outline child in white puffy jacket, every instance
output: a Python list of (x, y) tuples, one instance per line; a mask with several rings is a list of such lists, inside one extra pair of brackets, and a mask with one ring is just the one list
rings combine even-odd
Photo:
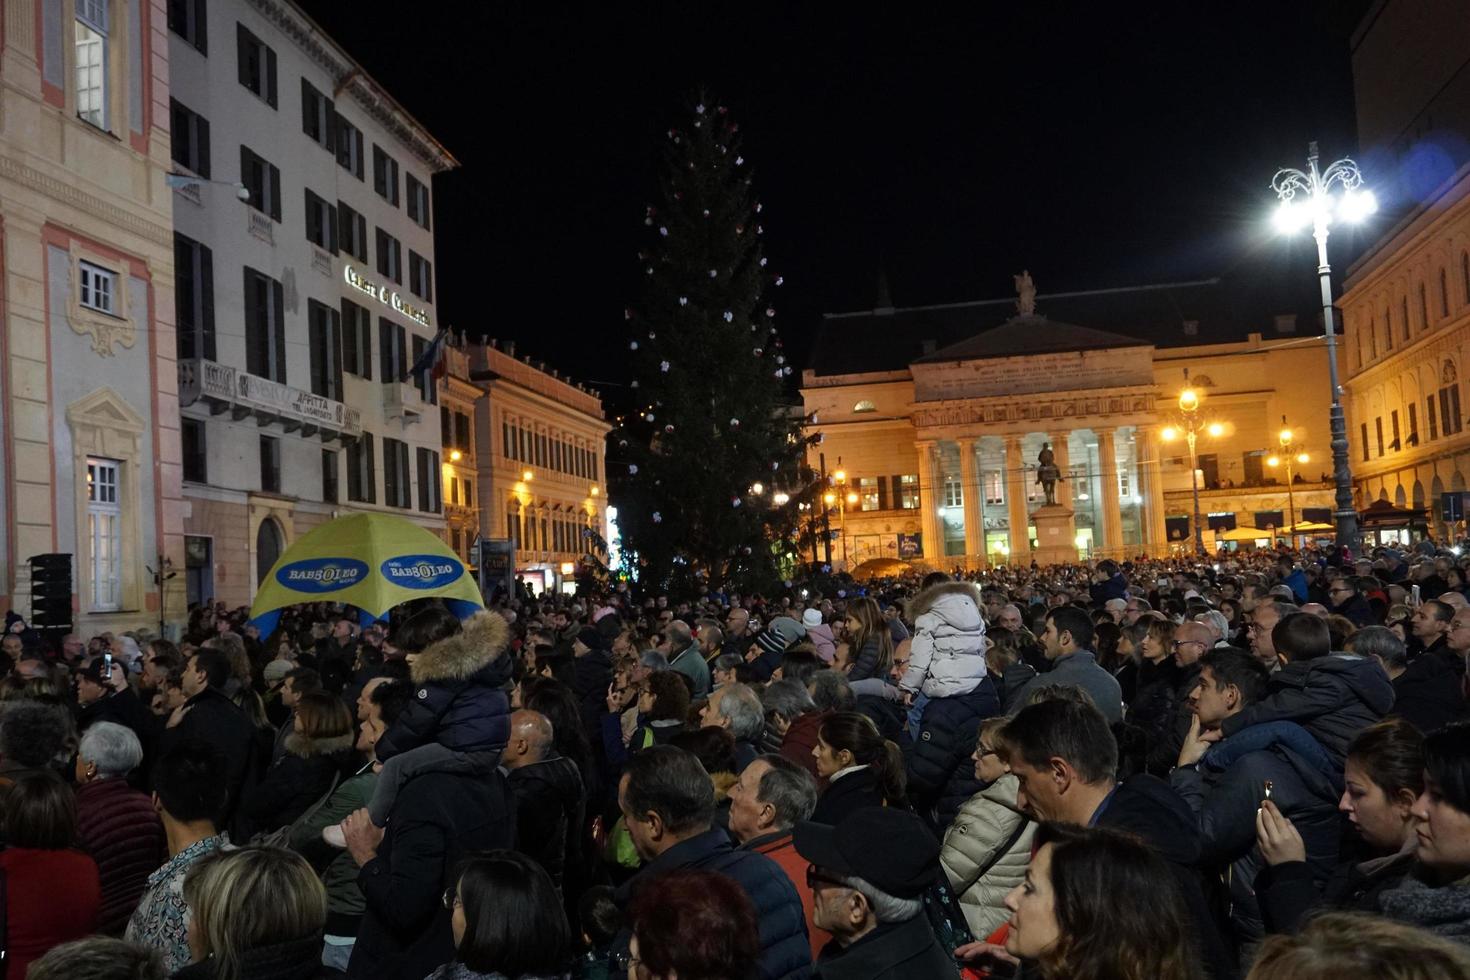
[(980, 589), (973, 582), (940, 582), (920, 593), (909, 606), (915, 626), (908, 665), (899, 683), (901, 690), (911, 698), (918, 693), (929, 699), (964, 695), (974, 691), (987, 676), (985, 628)]

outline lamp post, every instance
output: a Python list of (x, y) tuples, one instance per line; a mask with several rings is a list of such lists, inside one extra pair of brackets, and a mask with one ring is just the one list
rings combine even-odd
[(1197, 555), (1205, 555), (1199, 496), (1197, 453), (1197, 438), (1201, 429), (1212, 437), (1218, 437), (1225, 431), (1219, 422), (1200, 424), (1199, 413), (1202, 399), (1200, 393), (1188, 385), (1188, 372), (1186, 368), (1185, 374), (1186, 386), (1181, 392), (1178, 399), (1180, 425), (1166, 426), (1160, 434), (1166, 443), (1182, 436), (1186, 440), (1190, 457), (1190, 468), (1193, 508), (1193, 538)]
[(1268, 458), (1267, 465), (1274, 468), (1285, 463), (1289, 509), (1289, 539), (1295, 546), (1295, 536), (1296, 514), (1294, 504), (1293, 479), (1293, 462), (1304, 464), (1310, 462), (1310, 456), (1305, 452), (1293, 454), (1294, 433), (1286, 424), (1286, 419), (1283, 415), (1283, 427), (1278, 436), (1281, 452), (1280, 456), (1274, 455)]
[(1376, 210), (1376, 201), (1370, 191), (1362, 189), (1362, 176), (1356, 162), (1346, 157), (1319, 170), (1317, 142), (1309, 144), (1308, 170), (1280, 169), (1270, 184), (1280, 200), (1275, 219), (1278, 229), (1287, 234), (1311, 224), (1318, 251), (1318, 272), (1331, 384), (1331, 446), (1334, 463), (1336, 543), (1339, 549), (1358, 547), (1358, 526), (1353, 501), (1348, 441), (1339, 385), (1329, 265), (1326, 248), (1329, 228), (1334, 218), (1349, 222), (1361, 221)]

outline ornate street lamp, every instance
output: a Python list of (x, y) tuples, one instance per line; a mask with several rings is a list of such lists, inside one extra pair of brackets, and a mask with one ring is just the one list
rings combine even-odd
[(1187, 441), (1190, 457), (1190, 467), (1193, 507), (1193, 538), (1197, 555), (1205, 555), (1199, 496), (1197, 452), (1197, 437), (1202, 430), (1214, 439), (1224, 434), (1224, 427), (1218, 422), (1202, 423), (1198, 417), (1202, 399), (1200, 393), (1188, 385), (1188, 372), (1186, 368), (1185, 374), (1186, 386), (1178, 397), (1179, 424), (1167, 426), (1160, 432), (1164, 441), (1169, 442), (1182, 437)]
[(1295, 536), (1296, 514), (1294, 504), (1293, 481), (1293, 463), (1304, 464), (1310, 462), (1310, 457), (1306, 452), (1293, 453), (1294, 433), (1286, 424), (1286, 419), (1283, 415), (1283, 427), (1278, 436), (1281, 452), (1280, 456), (1272, 455), (1266, 461), (1269, 467), (1273, 468), (1285, 464), (1289, 506), (1289, 515), (1288, 532), (1293, 548), (1295, 545)]
[(1308, 170), (1279, 169), (1270, 184), (1281, 200), (1274, 219), (1278, 230), (1288, 234), (1310, 225), (1317, 245), (1319, 278), (1331, 387), (1331, 445), (1334, 464), (1336, 543), (1339, 548), (1358, 548), (1357, 515), (1354, 508), (1347, 436), (1338, 377), (1334, 317), (1326, 246), (1330, 226), (1335, 219), (1355, 224), (1372, 214), (1378, 208), (1372, 192), (1361, 188), (1363, 181), (1358, 165), (1350, 158), (1341, 159), (1319, 171), (1317, 142), (1309, 144)]

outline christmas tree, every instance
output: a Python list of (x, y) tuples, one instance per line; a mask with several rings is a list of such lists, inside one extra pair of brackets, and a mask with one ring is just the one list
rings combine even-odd
[(609, 469), (625, 560), (645, 587), (687, 591), (728, 586), (747, 590), (774, 585), (796, 552), (791, 537), (799, 502), (810, 496), (809, 473), (803, 471), (804, 439), (785, 392), (791, 370), (776, 330), (774, 296), (783, 280), (769, 271), (762, 247), (762, 207), (752, 188), (751, 166), (741, 154), (738, 127), (725, 108), (701, 99), (692, 108), (689, 127), (668, 130), (660, 204), (646, 209), (649, 244), (638, 256), (642, 299), (624, 313), (631, 330), (633, 400), (613, 435)]

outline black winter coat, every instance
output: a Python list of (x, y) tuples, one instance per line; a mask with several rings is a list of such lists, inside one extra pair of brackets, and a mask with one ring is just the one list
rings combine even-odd
[(941, 948), (926, 915), (922, 913), (904, 922), (882, 925), (846, 948), (835, 939), (829, 941), (822, 950), (813, 976), (828, 980), (909, 980), (922, 977), (926, 980), (946, 980), (960, 976), (952, 953)]
[[(241, 956), (239, 980), (316, 980), (340, 975), (326, 967), (321, 963), (322, 943), (320, 933), (284, 942), (245, 950)], [(187, 966), (173, 973), (173, 980), (215, 980), (218, 975), (214, 959), (207, 959)]]
[(1324, 883), (1337, 862), (1340, 833), (1337, 803), (1342, 793), (1342, 778), (1327, 752), (1302, 727), (1290, 722), (1278, 722), (1247, 728), (1212, 747), (1197, 768), (1176, 768), (1171, 774), (1171, 784), (1197, 815), (1201, 848), (1200, 863), (1203, 868), (1229, 868), (1231, 921), (1237, 942), (1243, 947), (1260, 941), (1264, 934), (1261, 912), (1252, 886), (1264, 862), (1256, 843), (1256, 815), (1264, 795), (1264, 782), (1272, 782), (1271, 800), (1301, 833), (1313, 879)]
[(962, 804), (978, 791), (971, 759), (981, 721), (1000, 713), (1000, 701), (988, 676), (969, 694), (930, 700), (924, 707), (918, 735), (904, 750), (909, 800), (921, 815), (935, 814), (935, 824), (942, 830), (951, 822)]
[(517, 849), (536, 860), (548, 873), (556, 884), (561, 885), (565, 868), (580, 861), (580, 833), (587, 800), (579, 772), (570, 760), (554, 753), (551, 757), (536, 763), (509, 770), (507, 779), (516, 804)]
[(242, 797), (238, 825), (244, 841), (255, 833), (273, 831), (291, 823), (325, 794), (332, 785), (334, 776), (339, 784), (361, 768), (361, 759), (353, 749), (354, 736), (350, 734), (338, 737), (311, 740), (292, 732), (284, 741), (284, 753), (267, 771), (264, 777)]
[(1318, 909), (1379, 914), (1378, 896), (1401, 883), (1415, 863), (1411, 851), (1363, 862), (1344, 862), (1336, 867), (1324, 886), (1317, 881), (1307, 863), (1295, 861), (1262, 868), (1253, 883), (1267, 933), (1296, 933), (1309, 914)]
[(1167, 740), (1167, 734), (1173, 730), (1178, 693), (1182, 670), (1171, 655), (1167, 655), (1158, 662), (1142, 661), (1139, 667), (1136, 691), (1126, 716), (1127, 722), (1143, 730), (1151, 752), (1152, 747)]
[(843, 775), (835, 780), (831, 780), (820, 794), (810, 819), (814, 822), (835, 825), (851, 812), (861, 808), (887, 805), (883, 792), (879, 785), (875, 771), (870, 766)]
[[(641, 871), (617, 890), (614, 900), (623, 909), (645, 883), (666, 872), (685, 869), (719, 872), (733, 879), (746, 893), (755, 907), (761, 949), (758, 966), (762, 980), (803, 980), (811, 973), (811, 952), (801, 898), (783, 869), (768, 857), (751, 851), (735, 849), (725, 831), (710, 829), (675, 845), (645, 865)], [(618, 943), (623, 949), (627, 946), (626, 930)]]
[(1162, 779), (1141, 773), (1123, 781), (1093, 817), (1094, 825), (1132, 833), (1143, 840), (1168, 862), (1183, 896), (1193, 927), (1192, 934), (1198, 946), (1197, 952), (1209, 975), (1220, 980), (1235, 976), (1235, 956), (1220, 932), (1206, 900), (1201, 877), (1196, 869), (1200, 851), (1196, 818), (1184, 800)]
[(505, 778), (496, 769), (488, 774), (468, 775), (433, 771), (411, 779), (398, 793), (377, 855), (361, 867), (357, 880), (366, 906), (346, 975), (364, 980), (421, 980), (455, 955), (449, 912), (441, 901), (462, 858), (468, 853), (515, 846), (514, 804)]
[(1303, 727), (1328, 750), (1338, 771), (1343, 769), (1348, 745), (1362, 729), (1382, 719), (1393, 708), (1394, 690), (1382, 669), (1375, 660), (1345, 653), (1334, 653), (1317, 659), (1290, 662), (1271, 677), (1268, 696), (1223, 721), (1222, 732), (1227, 738), (1248, 727), (1274, 721), (1294, 721)]
[(227, 827), (231, 825), (243, 794), (258, 780), (263, 767), (257, 752), (256, 730), (248, 716), (224, 694), (211, 688), (207, 688), (186, 701), (186, 710), (177, 726), (165, 729), (159, 741), (159, 755), (167, 753), (174, 746), (186, 740), (197, 739), (219, 752), (227, 777), (228, 795), (224, 811), (215, 826)]
[(900, 745), (906, 744), (909, 738), (904, 729), (907, 719), (907, 714), (902, 702), (890, 700), (879, 695), (858, 695), (855, 701), (855, 710), (872, 720), (882, 736)]
[(1171, 716), (1160, 720), (1159, 726), (1148, 733), (1146, 756), (1147, 771), (1165, 778), (1177, 762), (1180, 751), (1190, 728), (1193, 716), (1189, 695), (1197, 684), (1201, 668), (1197, 662), (1189, 666), (1176, 669), (1171, 696)]
[(509, 740), (509, 699), (505, 689), (512, 676), (512, 659), (506, 652), (510, 632), (504, 619), (494, 613), (479, 612), (465, 622), (463, 631), (429, 646), (417, 656), (410, 670), (415, 698), (377, 742), (376, 753), (380, 761), (432, 741), (456, 752), (489, 752), (502, 750)]
[(1395, 698), (1392, 714), (1410, 722), (1423, 733), (1430, 733), (1451, 722), (1463, 719), (1466, 714), (1466, 703), (1461, 686), (1464, 663), (1459, 656), (1446, 648), (1427, 650), (1411, 661), (1403, 673), (1392, 681)]

